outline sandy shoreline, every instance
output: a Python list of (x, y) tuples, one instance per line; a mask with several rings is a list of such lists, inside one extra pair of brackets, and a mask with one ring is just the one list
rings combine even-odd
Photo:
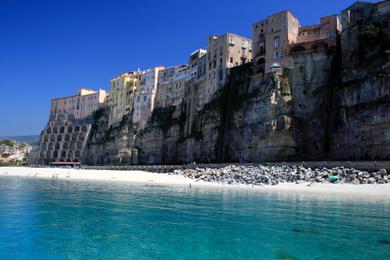
[(210, 187), (227, 189), (243, 189), (257, 191), (266, 191), (285, 192), (336, 195), (340, 196), (345, 195), (386, 199), (390, 199), (390, 184), (372, 185), (333, 184), (318, 184), (310, 185), (307, 183), (301, 184), (287, 183), (283, 183), (273, 186), (254, 187), (247, 185), (228, 185), (199, 181), (194, 180), (183, 176), (163, 174), (139, 171), (122, 171), (100, 170), (69, 169), (55, 168), (40, 168), (18, 167), (0, 167), (0, 176), (9, 176), (29, 178), (48, 179), (67, 180), (78, 181), (76, 180), (96, 181), (123, 182), (182, 186), (201, 187)]

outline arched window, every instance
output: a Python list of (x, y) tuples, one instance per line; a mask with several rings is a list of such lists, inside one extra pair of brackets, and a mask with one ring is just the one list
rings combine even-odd
[(82, 149), (82, 143), (80, 142), (78, 143), (77, 144), (77, 149)]
[(70, 141), (70, 136), (71, 135), (67, 134), (65, 136), (65, 141)]
[(65, 129), (63, 126), (61, 127), (60, 128), (60, 133), (64, 133)]
[(50, 137), (50, 141), (55, 141), (55, 135), (51, 135)]
[(84, 134), (80, 134), (79, 139), (80, 141), (84, 141), (85, 137)]
[(49, 134), (53, 131), (52, 130), (49, 126), (49, 129), (48, 127), (46, 132)]
[(57, 141), (60, 141), (58, 142), (62, 141), (62, 135), (58, 135), (57, 137)]
[(75, 127), (75, 132), (79, 132), (80, 131), (80, 127), (78, 126)]
[(44, 141), (47, 142), (49, 138), (48, 135), (45, 135), (44, 137)]
[(82, 131), (85, 132), (87, 131), (87, 126), (85, 125), (82, 126)]
[(77, 134), (73, 134), (72, 137), (72, 141), (76, 141), (77, 139)]
[(75, 153), (75, 157), (79, 158), (80, 156), (80, 151), (76, 151)]
[(67, 131), (68, 133), (72, 133), (73, 129), (72, 126), (68, 126)]
[(64, 143), (63, 145), (63, 149), (68, 149), (68, 143)]
[(55, 127), (54, 126), (53, 133), (58, 133), (58, 129), (59, 128)]
[(56, 143), (55, 146), (55, 150), (61, 149), (60, 148), (60, 143)]
[(54, 146), (54, 144), (53, 143), (49, 143), (49, 150), (53, 150)]
[(65, 158), (66, 157), (66, 153), (67, 152), (63, 151), (61, 153), (61, 158)]
[(54, 151), (53, 154), (53, 158), (57, 158), (58, 156), (58, 151)]

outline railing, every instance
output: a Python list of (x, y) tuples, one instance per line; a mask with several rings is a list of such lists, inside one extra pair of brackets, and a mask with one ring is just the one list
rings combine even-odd
[(339, 167), (344, 167), (353, 168), (361, 170), (369, 170), (390, 169), (390, 161), (300, 161), (295, 162), (276, 162), (254, 163), (234, 163), (212, 164), (196, 164), (174, 165), (118, 165), (96, 166), (89, 166), (83, 165), (80, 167), (84, 169), (105, 170), (117, 170), (158, 172), (172, 172), (179, 169), (211, 168), (220, 168), (231, 165), (250, 166), (256, 166), (260, 165), (269, 166), (303, 166), (313, 168), (319, 168), (324, 167), (328, 168)]

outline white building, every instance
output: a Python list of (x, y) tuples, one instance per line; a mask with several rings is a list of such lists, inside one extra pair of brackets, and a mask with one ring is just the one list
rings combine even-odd
[(135, 96), (134, 104), (133, 123), (138, 124), (138, 128), (143, 129), (146, 125), (150, 118), (153, 110), (155, 106), (155, 98), (157, 90), (158, 82), (158, 76), (159, 72), (165, 68), (163, 67), (156, 67), (151, 69), (144, 71), (140, 79), (140, 83)]

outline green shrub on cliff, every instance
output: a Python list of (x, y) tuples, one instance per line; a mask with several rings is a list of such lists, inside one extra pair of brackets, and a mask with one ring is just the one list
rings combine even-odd
[(0, 140), (0, 145), (2, 145), (10, 147), (14, 147), (15, 145), (15, 143), (10, 140)]
[(92, 117), (94, 120), (95, 121), (99, 120), (104, 114), (104, 110), (105, 109), (101, 108), (97, 110), (92, 113)]
[(361, 40), (365, 41), (369, 41), (372, 42), (376, 40), (377, 40), (380, 35), (380, 31), (379, 27), (378, 27), (373, 24), (369, 24), (365, 26), (360, 33)]
[(176, 106), (171, 106), (163, 108), (159, 107), (153, 110), (151, 120), (152, 122), (160, 127), (165, 131), (168, 130), (169, 127), (176, 123), (177, 123), (175, 119), (172, 118), (176, 108), (174, 107)]

